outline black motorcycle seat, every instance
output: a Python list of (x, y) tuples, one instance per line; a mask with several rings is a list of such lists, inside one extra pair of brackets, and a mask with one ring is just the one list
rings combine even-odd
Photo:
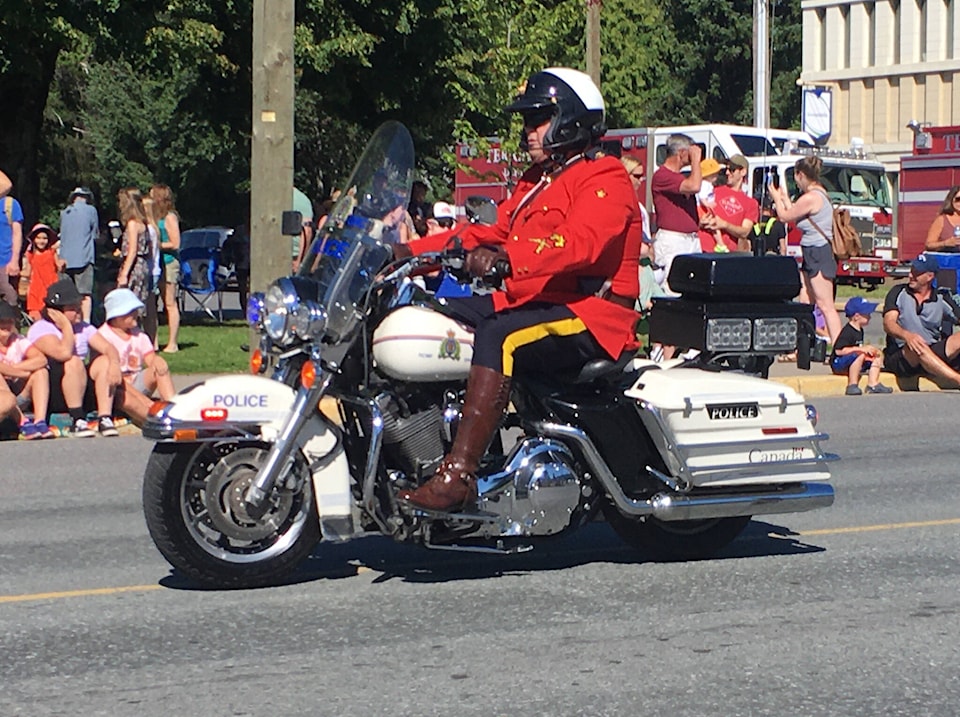
[(586, 384), (591, 383), (609, 374), (622, 373), (627, 365), (637, 354), (633, 351), (624, 351), (616, 361), (605, 358), (595, 359), (586, 363), (581, 369), (576, 377), (573, 381), (574, 384)]

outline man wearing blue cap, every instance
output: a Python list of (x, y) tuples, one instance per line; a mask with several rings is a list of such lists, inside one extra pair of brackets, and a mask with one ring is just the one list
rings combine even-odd
[(877, 304), (866, 300), (861, 297), (853, 297), (845, 304), (845, 313), (848, 318), (848, 322), (839, 333), (833, 348), (830, 364), (834, 374), (848, 376), (847, 396), (858, 396), (863, 393), (858, 384), (862, 371), (868, 371), (868, 384), (866, 390), (867, 394), (882, 394), (893, 393), (891, 388), (879, 383), (879, 375), (883, 365), (883, 359), (878, 348), (864, 343), (864, 327), (868, 324)]
[(908, 283), (895, 285), (887, 294), (883, 309), (883, 325), (887, 335), (887, 341), (884, 353), (884, 364), (887, 370), (898, 376), (907, 377), (925, 374), (946, 380), (960, 387), (960, 333), (953, 333), (953, 326), (960, 323), (956, 308), (945, 300), (932, 286), (939, 266), (935, 257), (924, 253), (914, 259), (911, 265)]

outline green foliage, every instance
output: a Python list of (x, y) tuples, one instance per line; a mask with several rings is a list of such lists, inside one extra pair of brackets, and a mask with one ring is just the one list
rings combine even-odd
[[(0, 30), (0, 103), (20, 109), (0, 119), (0, 168), (12, 171), (26, 210), (52, 221), (73, 185), (88, 184), (95, 189), (105, 220), (112, 214), (114, 193), (121, 185), (163, 182), (173, 187), (186, 225), (240, 222), (248, 200), (253, 0), (46, 0), (39, 2), (0, 0), (4, 22)], [(454, 140), (501, 136), (508, 151), (517, 145), (518, 122), (502, 112), (523, 79), (536, 70), (555, 64), (584, 68), (584, 0), (368, 0), (297, 0), (295, 42), (297, 73), (295, 183), (317, 200), (344, 180), (369, 133), (385, 119), (399, 119), (409, 126), (417, 147), (421, 174), (431, 183), (433, 199), (450, 196)], [(752, 0), (605, 0), (601, 17), (602, 84), (610, 127), (752, 120)], [(770, 5), (772, 45), (771, 122), (779, 127), (799, 124), (800, 1), (774, 0)], [(29, 200), (30, 182), (36, 182), (36, 200)]]

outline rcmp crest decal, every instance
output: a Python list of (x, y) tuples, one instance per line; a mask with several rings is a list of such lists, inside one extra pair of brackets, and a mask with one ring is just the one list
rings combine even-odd
[(450, 329), (446, 333), (448, 337), (441, 342), (438, 353), (438, 358), (450, 358), (459, 362), (461, 355), (461, 346), (460, 341), (456, 338), (454, 330)]

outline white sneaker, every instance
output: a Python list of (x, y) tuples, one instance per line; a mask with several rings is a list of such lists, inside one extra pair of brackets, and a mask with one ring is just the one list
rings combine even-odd
[(71, 433), (74, 437), (81, 438), (89, 438), (94, 436), (95, 434), (88, 421), (82, 418), (79, 418), (74, 421)]
[(115, 437), (119, 435), (119, 433), (111, 417), (107, 416), (99, 417), (98, 426), (98, 431), (101, 437)]

